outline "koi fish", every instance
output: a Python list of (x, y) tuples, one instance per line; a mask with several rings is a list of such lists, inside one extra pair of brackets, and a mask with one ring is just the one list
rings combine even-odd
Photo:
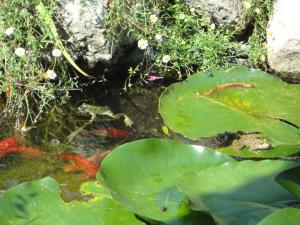
[(81, 170), (88, 174), (89, 176), (94, 177), (95, 177), (97, 173), (100, 166), (91, 161), (84, 157), (79, 155), (65, 154), (56, 154), (55, 157), (68, 160), (73, 162), (74, 164), (75, 165), (67, 166), (65, 167), (65, 171)]
[(97, 136), (101, 136), (113, 138), (124, 138), (131, 137), (132, 135), (131, 133), (125, 130), (117, 128), (98, 128), (100, 129), (95, 129), (87, 132), (91, 133), (89, 134), (93, 134)]
[(0, 157), (3, 157), (9, 154), (15, 153), (19, 153), (28, 154), (36, 156), (42, 156), (47, 152), (45, 151), (37, 148), (25, 146), (11, 146), (11, 147), (4, 149), (0, 149)]
[(0, 141), (0, 151), (4, 150), (2, 149), (6, 149), (8, 148), (17, 146), (21, 144), (20, 138), (19, 137), (15, 135), (16, 136), (12, 136), (4, 139)]
[(95, 177), (97, 173), (100, 168), (100, 160), (104, 158), (106, 156), (112, 151), (110, 150), (106, 150), (108, 151), (100, 152), (100, 153), (87, 158), (84, 157), (79, 155), (65, 154), (59, 154), (55, 155), (55, 157), (65, 159), (73, 162), (75, 164), (68, 165), (64, 167), (64, 170), (69, 172), (70, 171), (74, 171), (81, 170), (87, 173), (90, 177)]

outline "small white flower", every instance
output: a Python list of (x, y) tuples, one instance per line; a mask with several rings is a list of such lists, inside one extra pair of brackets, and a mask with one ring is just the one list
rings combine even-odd
[(25, 55), (26, 53), (24, 48), (20, 47), (19, 47), (15, 49), (15, 54), (20, 57), (26, 56)]
[(4, 34), (8, 36), (12, 35), (15, 29), (14, 27), (10, 27), (6, 29), (4, 33), (6, 33)]
[(54, 70), (47, 70), (45, 74), (44, 73), (44, 78), (48, 80), (54, 80), (57, 76), (57, 75)]
[(168, 55), (164, 55), (162, 59), (163, 64), (164, 63), (168, 63), (170, 61), (171, 57)]
[(53, 49), (52, 51), (52, 55), (55, 57), (60, 57), (62, 53), (59, 49)]
[(193, 13), (195, 12), (195, 8), (190, 8), (190, 12)]
[(261, 12), (260, 8), (256, 8), (255, 11), (257, 14), (260, 14)]
[(161, 34), (156, 34), (155, 36), (155, 40), (159, 41), (160, 42), (164, 41), (163, 40), (163, 38)]
[(138, 42), (138, 47), (143, 50), (145, 50), (148, 46), (148, 41), (144, 39), (140, 39)]
[(246, 9), (250, 9), (252, 5), (251, 4), (249, 1), (245, 1), (244, 0), (243, 5)]
[(266, 58), (263, 54), (261, 57), (260, 55), (260, 60), (263, 62), (267, 61), (266, 60)]
[(186, 17), (186, 15), (184, 14), (180, 14), (179, 17), (180, 20), (184, 20)]
[(153, 15), (150, 15), (149, 19), (152, 24), (155, 24), (153, 23), (157, 22), (158, 19), (156, 15), (152, 14)]
[(210, 27), (213, 31), (216, 27), (214, 23), (213, 22), (210, 26)]

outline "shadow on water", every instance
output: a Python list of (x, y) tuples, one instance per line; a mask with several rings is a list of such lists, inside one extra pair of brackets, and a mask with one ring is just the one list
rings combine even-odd
[[(29, 131), (22, 135), (22, 145), (31, 146), (46, 151), (49, 157), (34, 157), (17, 153), (8, 154), (0, 158), (0, 189), (6, 189), (24, 181), (39, 179), (48, 176), (55, 178), (61, 185), (67, 199), (71, 199), (76, 197), (78, 189), (82, 181), (95, 178), (86, 176), (82, 170), (69, 170), (71, 162), (70, 160), (66, 160), (62, 157), (52, 157), (53, 155), (62, 154), (79, 155), (86, 158), (94, 156), (104, 151), (111, 150), (121, 144), (135, 140), (150, 137), (163, 137), (164, 135), (161, 130), (162, 122), (157, 110), (159, 96), (163, 88), (161, 86), (142, 88), (137, 87), (131, 89), (126, 92), (121, 88), (96, 86), (73, 94), (71, 102), (64, 104), (56, 104), (47, 112), (41, 122), (39, 123)], [(124, 123), (124, 116), (117, 119), (112, 119), (107, 116), (97, 115), (95, 119), (92, 123), (85, 126), (71, 141), (67, 141), (68, 136), (73, 132), (92, 119), (89, 113), (83, 114), (77, 109), (84, 103), (95, 106), (107, 106), (115, 114), (123, 113), (132, 120), (133, 124), (131, 127)], [(10, 136), (14, 135), (13, 128), (7, 129), (6, 125), (0, 134), (0, 140)], [(109, 133), (114, 128), (117, 132)]]

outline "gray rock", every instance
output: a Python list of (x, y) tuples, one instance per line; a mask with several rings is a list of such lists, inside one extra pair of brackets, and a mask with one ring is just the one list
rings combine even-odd
[(242, 8), (242, 0), (185, 0), (186, 3), (189, 4), (191, 8), (195, 8), (195, 13), (200, 13), (204, 10), (211, 18), (212, 22), (216, 23), (219, 26), (233, 26), (237, 24), (239, 22), (241, 14)]
[(69, 53), (75, 60), (81, 57), (88, 65), (88, 67), (93, 68), (99, 62), (109, 63), (112, 59), (113, 51), (108, 41), (104, 35), (104, 18), (107, 13), (107, 0), (59, 0), (60, 6), (58, 13), (60, 20), (60, 26), (65, 32), (68, 43), (66, 47)]
[(300, 16), (299, 11), (300, 5), (300, 1), (290, 0), (277, 0), (274, 4), (274, 10), (272, 18), (269, 22), (267, 30), (268, 59), (268, 62), (271, 68), (277, 72), (279, 77), (280, 77), (291, 82), (295, 82), (300, 83)]

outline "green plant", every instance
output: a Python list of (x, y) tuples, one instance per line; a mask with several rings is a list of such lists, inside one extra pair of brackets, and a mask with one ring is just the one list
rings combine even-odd
[[(94, 182), (84, 183), (81, 188), (82, 197), (90, 197), (87, 201), (74, 200), (68, 203), (62, 201), (59, 195), (59, 186), (53, 179), (47, 178), (37, 181), (23, 183), (0, 194), (0, 218), (3, 224), (64, 224), (68, 225), (81, 224), (117, 225), (130, 224), (202, 225), (257, 225), (261, 224), (268, 225), (279, 224), (296, 225), (295, 221), (300, 215), (300, 210), (293, 207), (297, 201), (298, 195), (292, 195), (300, 192), (299, 179), (295, 179), (299, 171), (299, 162), (292, 162), (280, 160), (244, 161), (237, 161), (232, 158), (202, 146), (189, 145), (166, 139), (156, 139), (152, 138), (124, 144), (113, 150), (102, 162), (101, 170), (97, 174), (98, 183)], [(136, 219), (133, 214), (139, 215)]]
[[(56, 46), (57, 40), (51, 31), (49, 26), (36, 10), (36, 6), (40, 4), (39, 0), (29, 1), (18, 0), (14, 1), (7, 1), (1, 2), (0, 17), (1, 22), (0, 27), (0, 93), (6, 97), (6, 105), (4, 112), (6, 116), (15, 115), (18, 119), (25, 115), (24, 128), (27, 122), (35, 123), (44, 110), (50, 105), (52, 101), (67, 95), (69, 89), (74, 87), (77, 84), (68, 76), (66, 62), (61, 56), (60, 46)], [(53, 0), (44, 2), (48, 13), (53, 16), (56, 5), (56, 1)]]
[[(265, 40), (265, 27), (271, 10), (272, 2), (271, 0), (266, 1), (256, 0), (249, 1), (248, 7), (244, 7), (242, 19), (235, 29), (223, 27), (217, 27), (205, 14), (197, 15), (181, 0), (177, 0), (172, 3), (168, 1), (156, 0), (145, 1), (115, 0), (107, 17), (107, 33), (116, 43), (125, 32), (128, 38), (134, 38), (138, 41), (138, 45), (144, 52), (144, 57), (142, 61), (136, 68), (142, 73), (141, 78), (144, 79), (148, 76), (165, 76), (177, 74), (179, 78), (193, 73), (198, 70), (204, 70), (208, 71), (217, 67), (224, 67), (228, 68), (239, 63), (239, 58), (249, 58), (248, 63), (257, 66), (265, 65), (265, 60), (262, 60), (267, 51), (261, 51), (261, 47)], [(255, 27), (249, 39), (249, 43), (238, 42), (237, 37), (241, 35), (245, 26), (249, 22)], [(132, 78), (139, 74), (136, 70), (130, 69), (135, 73), (130, 73), (129, 84)]]
[[(237, 67), (229, 70), (212, 70), (210, 74), (203, 72), (191, 76), (183, 83), (177, 83), (167, 88), (160, 98), (159, 111), (166, 125), (175, 132), (180, 133), (189, 139), (196, 140), (207, 137), (212, 137), (218, 134), (228, 132), (235, 133), (239, 131), (247, 133), (259, 132), (263, 138), (267, 140), (271, 144), (273, 148), (266, 151), (252, 151), (248, 149), (246, 157), (280, 157), (284, 154), (289, 155), (299, 152), (300, 136), (299, 128), (300, 121), (297, 116), (300, 112), (299, 104), (297, 104), (300, 91), (300, 86), (287, 84), (279, 79), (259, 70), (249, 70), (244, 67)], [(240, 154), (244, 154), (245, 151), (234, 150), (226, 153), (231, 155)]]

